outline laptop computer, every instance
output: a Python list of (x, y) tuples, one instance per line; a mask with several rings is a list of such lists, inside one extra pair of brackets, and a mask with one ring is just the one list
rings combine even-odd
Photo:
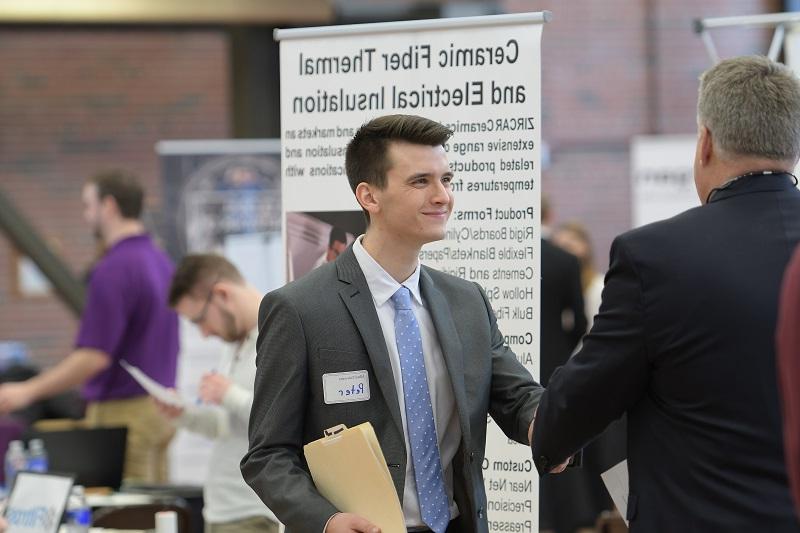
[(73, 473), (75, 477), (75, 484), (91, 487), (109, 487), (119, 489), (122, 479), (126, 448), (127, 427), (108, 427), (106, 428), (76, 429), (53, 431), (32, 431), (26, 435), (29, 439), (38, 438), (42, 439), (48, 455), (50, 471)]
[(59, 528), (60, 519), (65, 510), (73, 481), (71, 476), (58, 474), (21, 471), (16, 474), (15, 479), (3, 512), (8, 525), (3, 531), (7, 533), (56, 533)]

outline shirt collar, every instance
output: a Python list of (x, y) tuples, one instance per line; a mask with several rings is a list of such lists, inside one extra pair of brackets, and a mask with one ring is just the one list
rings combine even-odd
[(402, 285), (409, 289), (413, 299), (422, 306), (422, 300), (419, 287), (420, 266), (418, 261), (414, 271), (401, 285), (389, 274), (382, 267), (366, 250), (362, 244), (363, 234), (354, 241), (352, 248), (357, 261), (364, 275), (376, 306), (379, 307), (386, 303)]
[(747, 174), (733, 178), (724, 183), (711, 192), (708, 204), (731, 197), (749, 193), (788, 190), (795, 188), (796, 184), (796, 179), (792, 173), (775, 171), (768, 174), (760, 173)]
[(115, 242), (108, 248), (107, 252), (122, 247), (126, 246), (127, 244), (140, 242), (151, 241), (149, 233), (143, 232), (145, 233), (139, 233), (126, 236), (120, 239)]

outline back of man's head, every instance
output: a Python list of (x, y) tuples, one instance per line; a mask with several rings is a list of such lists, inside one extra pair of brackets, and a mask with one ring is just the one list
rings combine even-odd
[(189, 296), (204, 298), (206, 293), (217, 283), (221, 281), (227, 281), (239, 285), (244, 285), (245, 281), (238, 269), (229, 261), (220, 255), (212, 254), (191, 254), (184, 257), (178, 265), (173, 276), (169, 292), (168, 302), (171, 307), (175, 307), (182, 298)]
[(376, 186), (381, 189), (385, 187), (387, 172), (390, 168), (391, 162), (388, 157), (388, 147), (390, 142), (399, 141), (428, 146), (437, 146), (444, 145), (454, 131), (435, 121), (420, 116), (399, 114), (378, 117), (361, 126), (347, 146), (345, 161), (346, 171), (351, 188), (354, 192), (359, 183), (365, 182)]
[(127, 219), (139, 219), (141, 215), (144, 201), (144, 191), (137, 178), (133, 175), (120, 170), (112, 170), (101, 173), (89, 178), (88, 183), (96, 187), (98, 197), (101, 201), (108, 197), (113, 198), (118, 208), (121, 217)]
[(332, 226), (329, 236), (329, 241), (328, 246), (333, 247), (336, 242), (347, 244), (347, 234), (344, 229), (337, 226)]
[(722, 61), (701, 75), (698, 102), (698, 122), (710, 131), (716, 148), (729, 158), (754, 157), (790, 163), (796, 161), (800, 152), (800, 82), (789, 68), (762, 56), (743, 56)]

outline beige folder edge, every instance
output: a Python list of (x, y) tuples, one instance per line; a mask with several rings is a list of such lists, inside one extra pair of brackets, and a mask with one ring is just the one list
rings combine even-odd
[(367, 422), (351, 428), (341, 425), (325, 430), (325, 436), (304, 446), (304, 452), (313, 480), (320, 494), (331, 502), (340, 511), (358, 514), (381, 528), (382, 533), (406, 533), (401, 506), (383, 454), (371, 423)]

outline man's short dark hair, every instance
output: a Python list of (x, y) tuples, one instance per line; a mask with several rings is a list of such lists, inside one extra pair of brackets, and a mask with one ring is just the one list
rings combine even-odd
[(139, 219), (142, 212), (144, 197), (144, 191), (137, 178), (133, 175), (120, 170), (111, 170), (96, 175), (90, 178), (87, 182), (96, 186), (98, 197), (101, 201), (107, 197), (112, 197), (117, 205), (122, 217), (128, 219)]
[(345, 161), (346, 171), (351, 188), (354, 192), (359, 183), (364, 182), (383, 188), (386, 183), (386, 175), (391, 163), (387, 157), (389, 143), (393, 141), (404, 141), (409, 143), (430, 146), (444, 145), (453, 133), (451, 129), (435, 121), (420, 116), (399, 114), (378, 117), (361, 126), (347, 146)]
[(329, 242), (328, 246), (331, 247), (335, 242), (339, 242), (347, 244), (347, 233), (341, 228), (336, 226), (332, 226), (329, 237)]
[(178, 265), (172, 279), (169, 291), (168, 302), (171, 307), (175, 307), (180, 300), (189, 295), (204, 295), (218, 282), (224, 280), (239, 284), (245, 284), (244, 279), (236, 267), (228, 260), (218, 254), (191, 254), (184, 257)]

